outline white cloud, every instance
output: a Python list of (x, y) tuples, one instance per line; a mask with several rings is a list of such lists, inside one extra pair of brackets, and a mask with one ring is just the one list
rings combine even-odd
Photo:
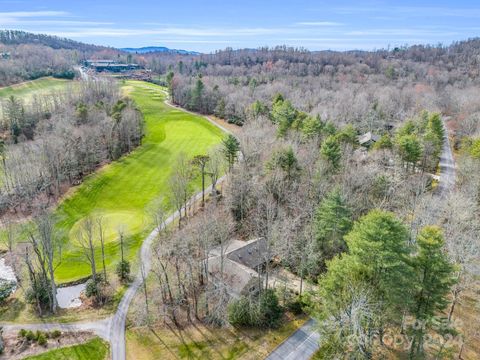
[(18, 11), (16, 12), (0, 12), (0, 24), (4, 26), (7, 25), (11, 26), (14, 25), (27, 25), (40, 20), (32, 20), (35, 19), (57, 17), (64, 17), (69, 15), (69, 13), (62, 11)]
[[(214, 48), (214, 44), (226, 45), (231, 44), (241, 44), (247, 47), (263, 44), (275, 44), (292, 43), (296, 46), (337, 49), (370, 48), (381, 47), (393, 42), (410, 43), (430, 42), (458, 37), (467, 31), (473, 32), (479, 29), (450, 26), (442, 19), (439, 25), (421, 26), (421, 22), (416, 22), (414, 26), (403, 26), (392, 20), (421, 16), (442, 17), (448, 13), (453, 16), (480, 17), (480, 9), (451, 9), (442, 7), (408, 6), (371, 6), (335, 7), (331, 8), (332, 12), (357, 14), (367, 20), (357, 25), (332, 21), (327, 16), (308, 16), (305, 21), (294, 22), (276, 26), (239, 24), (209, 25), (204, 26), (194, 23), (161, 23), (135, 22), (134, 18), (121, 24), (116, 22), (89, 21), (87, 17), (79, 17), (65, 11), (24, 11), (0, 12), (0, 27), (20, 29), (28, 31), (84, 40), (90, 42), (124, 44), (129, 42), (181, 44), (200, 44), (212, 44), (206, 48)], [(388, 22), (372, 22), (373, 18), (380, 20), (393, 19)]]
[(48, 31), (40, 30), (31, 30), (34, 32), (39, 32), (43, 33), (47, 35), (53, 35), (70, 38), (94, 37), (98, 36), (111, 37), (121, 37), (134, 36), (151, 35), (155, 33), (147, 31), (141, 30), (126, 29), (104, 28), (71, 28), (64, 30), (46, 30)]
[(159, 34), (164, 34), (182, 36), (251, 36), (271, 34), (277, 33), (281, 31), (281, 29), (265, 28), (195, 28), (169, 27), (171, 28), (166, 28), (154, 30)]
[(415, 6), (400, 6), (392, 8), (394, 12), (400, 12), (409, 14), (415, 16), (428, 16), (451, 17), (456, 17), (473, 18), (480, 17), (480, 8), (460, 8), (456, 6), (448, 7), (437, 7)]
[(398, 18), (398, 16), (421, 17), (449, 17), (472, 18), (476, 18), (480, 17), (480, 7), (472, 8), (462, 8), (452, 5), (452, 7), (420, 6), (391, 6), (383, 5), (378, 7), (370, 6), (351, 6), (337, 7), (333, 10), (340, 14), (366, 14), (373, 15), (372, 17), (377, 18), (378, 13), (382, 17), (394, 19), (394, 17), (390, 17), (387, 15), (392, 15)]
[[(10, 22), (6, 22), (11, 25), (16, 25), (23, 26), (21, 25), (30, 26), (95, 26), (110, 25), (115, 24), (111, 22), (102, 22), (86, 21), (64, 20), (25, 20), (11, 19)], [(3, 20), (0, 16), (0, 22)]]
[(311, 37), (304, 37), (302, 38), (287, 38), (283, 39), (286, 41), (307, 42), (332, 42), (351, 41), (355, 41), (358, 39), (354, 38), (344, 38), (340, 37), (336, 38), (331, 38)]
[(43, 33), (71, 37), (81, 37), (94, 36), (117, 37), (155, 35), (185, 36), (194, 37), (230, 37), (253, 36), (275, 34), (279, 34), (288, 31), (284, 29), (264, 28), (201, 28), (179, 27), (172, 27), (147, 29), (103, 27), (77, 28), (73, 27), (62, 31), (48, 31)]
[(300, 22), (296, 23), (296, 25), (305, 26), (314, 26), (323, 27), (340, 26), (344, 25), (343, 23), (327, 21), (310, 21), (312, 22), (306, 21), (308, 22)]
[(228, 40), (209, 40), (189, 39), (158, 39), (153, 41), (156, 43), (173, 43), (194, 44), (224, 44), (239, 43), (238, 41)]
[(26, 18), (45, 17), (66, 16), (70, 14), (68, 12), (60, 11), (31, 11), (25, 12), (27, 11), (22, 11), (20, 12), (0, 12), (0, 18)]
[(382, 28), (380, 29), (373, 29), (357, 30), (349, 31), (345, 32), (345, 35), (350, 36), (423, 36), (434, 37), (436, 36), (443, 37), (459, 35), (460, 34), (456, 31), (437, 30), (421, 28), (413, 28), (407, 29), (401, 28), (397, 29), (393, 28)]

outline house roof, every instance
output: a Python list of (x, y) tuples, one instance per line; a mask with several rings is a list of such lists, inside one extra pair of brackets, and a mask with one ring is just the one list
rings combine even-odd
[[(221, 280), (223, 274), (223, 280), (226, 285), (234, 295), (239, 296), (248, 284), (254, 279), (258, 279), (259, 274), (254, 270), (247, 267), (241, 264), (224, 257), (219, 256), (208, 259), (208, 272), (217, 279), (214, 280)], [(223, 272), (222, 271), (223, 266)]]
[(231, 240), (226, 244), (222, 247), (223, 246), (218, 246), (210, 251), (210, 256), (219, 256), (223, 253), (225, 256), (230, 253), (237, 249), (242, 247), (245, 246), (245, 241), (237, 240), (233, 239), (235, 240)]
[(372, 141), (375, 142), (379, 140), (380, 138), (380, 136), (373, 134), (371, 133), (373, 132), (368, 132), (364, 134), (359, 136), (358, 138), (358, 142), (362, 145)]
[(255, 269), (262, 264), (266, 262), (267, 250), (268, 250), (266, 241), (262, 238), (248, 241), (242, 247), (238, 247), (226, 255), (231, 260), (237, 262), (250, 268)]
[(118, 62), (112, 59), (106, 59), (108, 60), (100, 59), (89, 59), (85, 61), (88, 63), (96, 63), (111, 64), (118, 63)]
[(233, 240), (224, 246), (212, 250), (212, 256), (208, 258), (208, 271), (216, 280), (220, 280), (223, 272), (223, 280), (235, 296), (239, 296), (242, 292), (252, 280), (258, 281), (259, 275), (256, 270), (261, 265), (266, 262), (267, 244), (263, 238), (250, 240), (246, 242), (237, 240)]

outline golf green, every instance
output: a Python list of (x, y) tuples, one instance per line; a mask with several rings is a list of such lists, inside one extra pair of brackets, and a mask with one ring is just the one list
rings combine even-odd
[[(161, 197), (168, 198), (168, 181), (177, 158), (182, 152), (188, 157), (206, 153), (211, 147), (220, 143), (223, 136), (222, 131), (202, 117), (190, 114), (181, 110), (170, 107), (164, 103), (166, 96), (161, 86), (139, 81), (126, 81), (123, 85), (123, 91), (133, 99), (145, 117), (145, 136), (141, 145), (136, 150), (117, 161), (105, 166), (95, 173), (86, 178), (84, 182), (68, 194), (55, 211), (59, 219), (58, 228), (63, 237), (62, 258), (56, 272), (56, 281), (62, 283), (76, 280), (90, 275), (90, 269), (78, 240), (78, 235), (81, 224), (88, 217), (103, 217), (106, 239), (105, 251), (107, 268), (111, 271), (121, 258), (118, 237), (119, 228), (125, 233), (127, 255), (131, 260), (136, 256), (143, 239), (152, 230), (153, 226), (148, 211), (152, 204)], [(97, 268), (101, 264), (100, 247), (97, 246)], [(200, 189), (200, 183), (198, 179), (193, 182), (196, 189)]]

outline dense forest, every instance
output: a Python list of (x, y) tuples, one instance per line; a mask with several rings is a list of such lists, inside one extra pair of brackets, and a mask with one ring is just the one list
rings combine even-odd
[(48, 35), (28, 33), (28, 32), (12, 30), (0, 30), (0, 42), (4, 45), (20, 45), (33, 44), (40, 45), (54, 49), (74, 50), (78, 52), (91, 52), (98, 51), (102, 49), (106, 49), (106, 47), (91, 45), (64, 38)]
[(1, 127), (4, 137), (2, 141), (3, 176), (4, 191), (1, 196), (0, 211), (4, 213), (8, 211), (30, 213), (39, 197), (43, 197), (43, 202), (58, 198), (70, 186), (76, 184), (102, 164), (118, 159), (121, 155), (130, 152), (139, 144), (143, 134), (142, 116), (131, 101), (121, 98), (119, 87), (109, 82), (87, 82), (79, 84), (71, 84), (69, 90), (63, 93), (56, 93), (34, 98), (31, 102), (25, 103), (13, 96), (3, 102), (3, 120)]
[(147, 56), (151, 67), (170, 74), (169, 80), (174, 101), (183, 106), (203, 113), (214, 114), (231, 122), (242, 124), (252, 115), (250, 106), (257, 100), (266, 105), (276, 93), (281, 93), (289, 99), (296, 108), (341, 124), (354, 123), (364, 131), (379, 123), (387, 124), (402, 120), (425, 108), (438, 110), (447, 115), (476, 112), (478, 101), (475, 88), (478, 83), (478, 72), (476, 61), (480, 53), (479, 40), (472, 40), (445, 47), (434, 47), (418, 46), (373, 52), (309, 52), (305, 50), (280, 47), (274, 49), (242, 50), (225, 50), (214, 54), (183, 58), (163, 56), (164, 61), (158, 61), (158, 55)]
[(34, 34), (21, 31), (5, 30), (0, 30), (0, 87), (17, 83), (26, 80), (31, 80), (46, 76), (52, 76), (60, 78), (73, 79), (75, 76), (75, 67), (83, 63), (86, 59), (93, 58), (117, 58), (122, 52), (111, 48), (85, 44), (71, 40), (48, 35)]
[[(158, 311), (139, 311), (138, 322), (169, 319), (178, 326), (183, 312), (216, 324), (262, 327), (277, 326), (282, 309), (306, 312), (318, 319), (321, 338), (318, 359), (356, 358), (368, 359), (391, 355), (393, 350), (403, 352), (412, 358), (446, 358), (477, 354), (476, 335), (479, 329), (470, 321), (477, 312), (465, 314), (459, 308), (476, 301), (479, 241), (479, 157), (477, 153), (480, 133), (477, 59), (480, 54), (480, 41), (475, 39), (446, 46), (417, 46), (370, 52), (313, 52), (283, 47), (252, 50), (227, 50), (207, 55), (178, 57), (154, 54), (145, 56), (149, 66), (162, 74), (174, 102), (188, 109), (221, 118), (240, 126), (237, 135), (225, 140), (222, 151), (230, 172), (221, 200), (210, 204), (203, 213), (185, 224), (179, 233), (165, 234), (156, 250), (157, 262), (154, 272), (159, 284), (152, 289)], [(216, 249), (226, 247), (230, 238), (253, 239), (265, 239), (262, 291), (231, 300), (228, 294), (228, 274), (212, 285), (204, 283), (210, 274), (198, 264)], [(445, 138), (452, 139), (456, 152), (458, 180), (447, 192), (438, 186), (436, 175)], [(300, 278), (300, 290), (279, 280), (285, 268)], [(359, 144), (359, 135), (368, 132), (378, 135), (376, 142), (367, 148)], [(400, 338), (400, 345), (384, 340), (392, 337)]]
[[(316, 319), (321, 337), (318, 359), (373, 359), (399, 355), (413, 359), (475, 358), (478, 354), (478, 309), (480, 170), (480, 81), (479, 76), (480, 40), (474, 39), (445, 46), (416, 46), (368, 52), (313, 52), (285, 47), (219, 51), (212, 54), (190, 55), (155, 53), (130, 56), (154, 72), (154, 81), (166, 86), (172, 102), (186, 109), (228, 121), (232, 130), (218, 148), (190, 159), (179, 157), (170, 176), (168, 193), (149, 213), (159, 232), (153, 247), (152, 279), (144, 287), (132, 321), (137, 325), (161, 324), (179, 328), (195, 321), (221, 327), (276, 328), (286, 313), (304, 313)], [(121, 97), (116, 83), (103, 80), (73, 83), (71, 91), (25, 103), (13, 97), (2, 102), (2, 141), (3, 182), (0, 205), (3, 215), (19, 211), (35, 214), (42, 205), (63, 193), (62, 189), (78, 182), (104, 162), (114, 161), (141, 143), (142, 117), (131, 100)], [(110, 49), (99, 49), (62, 39), (5, 32), (0, 39), (0, 52), (10, 53), (0, 60), (0, 85), (69, 71), (87, 56), (127, 55)], [(262, 239), (259, 289), (233, 297), (223, 269), (213, 282), (208, 263), (213, 253), (219, 253), (223, 264), (224, 250), (232, 239)], [(190, 182), (198, 175), (214, 184), (210, 196), (196, 213), (188, 200), (195, 194)], [(55, 276), (47, 272), (44, 260), (42, 295), (31, 300), (45, 311), (54, 307)], [(446, 186), (442, 181), (440, 162), (450, 139), (456, 162), (456, 180)], [(168, 216), (166, 202), (179, 213), (178, 229), (163, 226)], [(123, 250), (118, 275), (124, 282), (128, 277), (123, 267)], [(223, 187), (215, 186), (224, 172), (226, 177)], [(283, 276), (285, 272), (296, 279), (295, 286)], [(365, 134), (371, 141), (360, 141)]]

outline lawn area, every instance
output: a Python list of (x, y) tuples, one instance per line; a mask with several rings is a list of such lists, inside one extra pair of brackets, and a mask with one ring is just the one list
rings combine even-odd
[(97, 337), (83, 344), (66, 347), (53, 350), (34, 356), (26, 357), (25, 360), (102, 360), (106, 359), (109, 351), (109, 347), (107, 343)]
[(274, 330), (262, 329), (245, 329), (208, 327), (202, 324), (191, 325), (174, 333), (166, 327), (160, 327), (149, 330), (145, 328), (135, 328), (127, 330), (126, 337), (127, 345), (127, 360), (140, 359), (144, 360), (169, 359), (238, 359), (247, 360), (262, 359), (294, 332), (305, 321), (305, 317), (289, 319), (278, 329)]
[[(78, 84), (78, 83), (68, 80), (62, 79), (58, 79), (51, 77), (45, 77), (30, 81), (29, 81), (18, 84), (0, 88), (0, 103), (12, 95), (22, 100), (23, 102), (28, 104), (35, 96), (47, 96), (53, 93), (64, 91), (68, 88), (72, 88)], [(0, 117), (2, 117), (2, 108), (0, 105)]]
[[(76, 234), (82, 222), (88, 216), (102, 215), (106, 230), (106, 258), (107, 266), (111, 271), (120, 258), (120, 249), (118, 239), (118, 228), (122, 228), (126, 234), (127, 257), (134, 259), (143, 239), (153, 227), (148, 215), (148, 208), (161, 196), (168, 196), (168, 180), (175, 162), (179, 155), (183, 152), (189, 157), (207, 152), (209, 148), (221, 142), (224, 133), (202, 117), (186, 113), (178, 109), (172, 108), (164, 104), (165, 94), (159, 86), (139, 81), (128, 81), (123, 84), (123, 90), (133, 98), (144, 115), (145, 123), (145, 136), (141, 146), (130, 154), (111, 164), (104, 167), (89, 177), (79, 186), (69, 193), (54, 212), (59, 218), (58, 228), (62, 232), (65, 246), (62, 251), (62, 261), (56, 272), (56, 278), (59, 283), (76, 280), (89, 275), (90, 270), (76, 239)], [(194, 185), (196, 189), (200, 189), (200, 183), (198, 178)], [(100, 248), (98, 250), (98, 264), (100, 264)]]
[(51, 77), (46, 77), (35, 80), (21, 83), (21, 84), (0, 88), (0, 98), (5, 98), (13, 95), (27, 101), (31, 97), (38, 95), (46, 95), (53, 92), (63, 90), (67, 85), (71, 85), (72, 81), (67, 80), (63, 79), (58, 79)]

